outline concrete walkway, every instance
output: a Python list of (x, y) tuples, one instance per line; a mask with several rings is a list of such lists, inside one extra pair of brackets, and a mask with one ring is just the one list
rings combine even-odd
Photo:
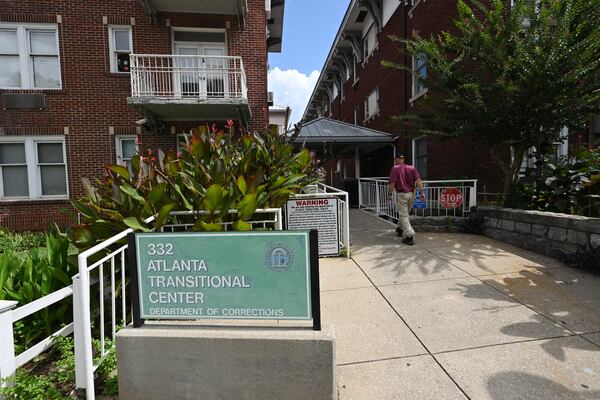
[(480, 236), (457, 234), (417, 234), (415, 246), (402, 245), (390, 224), (358, 210), (351, 210), (352, 259), (321, 259), (322, 322), (333, 324), (336, 333), (338, 398), (344, 400), (428, 399), (527, 400), (600, 399), (600, 277), (569, 268), (555, 260)]

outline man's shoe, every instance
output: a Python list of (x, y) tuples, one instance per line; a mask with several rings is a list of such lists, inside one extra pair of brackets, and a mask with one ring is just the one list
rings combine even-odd
[(403, 233), (403, 230), (398, 227), (395, 230), (396, 234), (400, 237), (402, 237)]
[(408, 237), (407, 237), (403, 239), (402, 238), (402, 243), (409, 245), (414, 245), (414, 241), (412, 236)]

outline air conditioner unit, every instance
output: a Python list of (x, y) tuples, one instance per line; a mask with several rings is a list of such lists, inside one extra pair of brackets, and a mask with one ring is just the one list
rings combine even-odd
[(268, 106), (273, 106), (274, 104), (274, 93), (272, 92), (268, 92)]

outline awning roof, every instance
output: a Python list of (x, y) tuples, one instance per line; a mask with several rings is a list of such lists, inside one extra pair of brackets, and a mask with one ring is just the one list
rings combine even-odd
[(323, 117), (311, 121), (300, 127), (300, 133), (291, 140), (296, 144), (323, 143), (341, 143), (345, 144), (376, 143), (393, 143), (394, 137), (387, 133), (352, 124)]

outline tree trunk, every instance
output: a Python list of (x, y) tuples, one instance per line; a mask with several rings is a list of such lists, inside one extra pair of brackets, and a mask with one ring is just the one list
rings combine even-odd
[(494, 161), (498, 164), (504, 175), (503, 190), (502, 202), (504, 207), (508, 207), (514, 187), (518, 180), (518, 173), (524, 157), (525, 146), (521, 144), (518, 144), (514, 146), (514, 157), (510, 160), (510, 164), (508, 166), (500, 154), (498, 154), (498, 149), (495, 145), (490, 148), (490, 153)]

